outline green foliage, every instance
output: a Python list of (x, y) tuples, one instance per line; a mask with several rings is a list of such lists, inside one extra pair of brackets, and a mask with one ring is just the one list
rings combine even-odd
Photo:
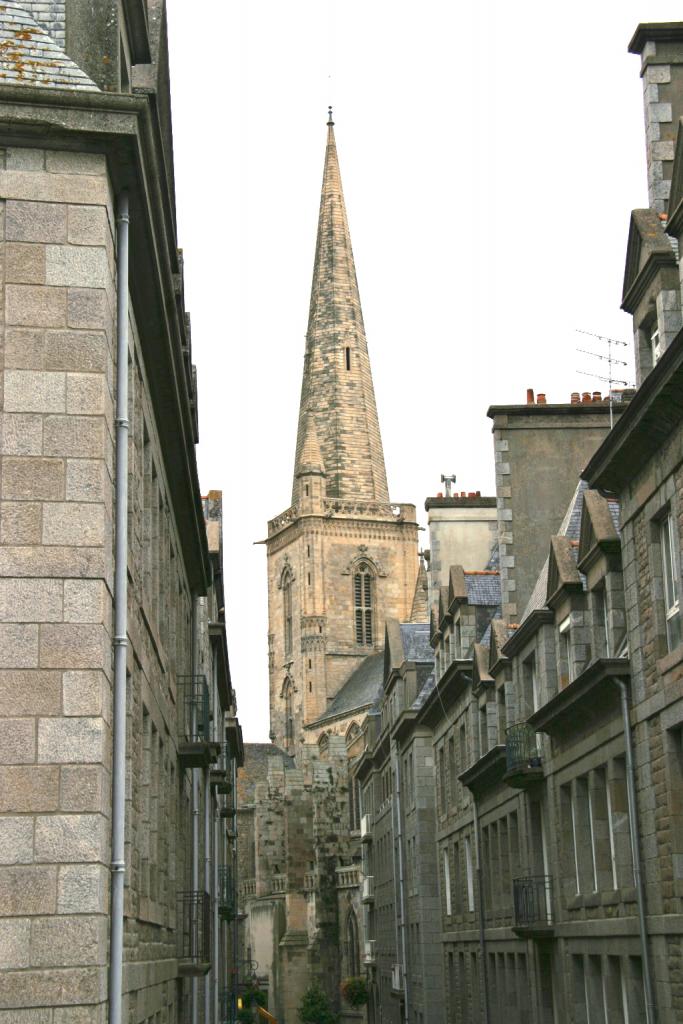
[(313, 984), (305, 992), (299, 1008), (299, 1019), (302, 1024), (337, 1024), (338, 1018), (331, 1008), (327, 995), (318, 984)]
[(344, 980), (341, 985), (341, 993), (346, 1002), (353, 1007), (357, 1007), (366, 1005), (369, 999), (369, 995), (367, 983), (365, 978), (361, 976), (351, 977)]
[(237, 1021), (241, 1024), (253, 1024), (253, 1015), (251, 1009), (244, 1007), (237, 1011)]
[(267, 1008), (267, 994), (256, 986), (250, 984), (246, 988), (242, 997), (244, 1007), (260, 1006), (266, 1008)]

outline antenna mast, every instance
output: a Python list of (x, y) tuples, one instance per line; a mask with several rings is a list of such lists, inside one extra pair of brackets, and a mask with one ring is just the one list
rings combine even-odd
[(610, 420), (610, 430), (613, 426), (613, 384), (620, 384), (626, 387), (632, 385), (626, 380), (618, 379), (613, 376), (613, 366), (628, 366), (627, 361), (617, 359), (613, 353), (613, 346), (627, 347), (627, 343), (621, 340), (580, 329), (576, 329), (576, 333), (580, 333), (591, 337), (607, 345), (607, 355), (597, 353), (578, 347), (576, 351), (607, 362), (608, 366), (608, 377), (602, 376), (585, 371), (577, 371), (578, 373), (604, 381), (608, 383), (608, 393)]

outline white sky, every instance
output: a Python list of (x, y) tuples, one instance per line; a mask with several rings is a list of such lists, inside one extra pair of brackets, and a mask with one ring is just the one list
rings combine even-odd
[(424, 499), (441, 490), (440, 473), (457, 473), (457, 488), (493, 493), (493, 453), (487, 409), (490, 404), (524, 402), (527, 386), (546, 393), (549, 401), (567, 401), (572, 390), (606, 390), (605, 383), (578, 374), (579, 369), (604, 375), (604, 364), (576, 351), (577, 346), (601, 352), (601, 343), (574, 333), (577, 327), (630, 341), (630, 319), (619, 310), (630, 209), (647, 205), (640, 60), (626, 51), (637, 22), (681, 19), (681, 5), (671, 0), (578, 0), (561, 6), (535, 0), (286, 0), (168, 0), (179, 236), (185, 254), (186, 290), (199, 383), (201, 486), (223, 490), (227, 614), (231, 667), (245, 740), (268, 739), (267, 617), (265, 547), (252, 545), (266, 536), (266, 522), (289, 506), (300, 385), (329, 101), (334, 103), (337, 141), (374, 378), (392, 501), (413, 501), (424, 524)]

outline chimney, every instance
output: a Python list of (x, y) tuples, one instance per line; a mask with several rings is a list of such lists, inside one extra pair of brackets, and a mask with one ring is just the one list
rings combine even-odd
[(537, 404), (541, 405), (545, 405), (546, 403), (546, 397), (545, 393), (539, 393), (537, 396)]
[(528, 405), (535, 404), (534, 391), (532, 388), (527, 388), (527, 394), (526, 401)]
[(579, 404), (580, 402), (580, 393), (576, 392), (572, 392), (571, 395), (571, 404)]
[(678, 130), (679, 119), (683, 114), (683, 22), (673, 23), (645, 23), (639, 25), (629, 45), (629, 52), (640, 55), (644, 97), (649, 198), (650, 207), (660, 213), (666, 212), (671, 183), (675, 143)]

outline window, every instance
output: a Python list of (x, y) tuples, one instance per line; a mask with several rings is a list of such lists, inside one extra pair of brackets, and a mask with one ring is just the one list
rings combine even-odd
[(672, 650), (681, 643), (680, 604), (679, 551), (674, 519), (670, 510), (660, 524), (660, 536), (665, 608), (667, 641), (668, 649)]
[(347, 953), (348, 969), (352, 977), (360, 975), (360, 954), (358, 924), (354, 913), (350, 911), (347, 921)]
[(469, 837), (465, 837), (466, 880), (467, 884), (467, 892), (468, 912), (474, 912), (474, 889), (473, 866), (472, 860), (471, 845)]
[(605, 657), (611, 657), (611, 648), (608, 618), (608, 611), (606, 589), (603, 583), (603, 585), (595, 589), (593, 593), (594, 607), (594, 631), (599, 634), (602, 633), (602, 642), (601, 646)]
[(345, 349), (345, 362), (346, 370), (350, 372), (351, 366), (350, 347), (347, 346)]
[(439, 773), (438, 777), (439, 781), (439, 810), (442, 815), (446, 813), (447, 804), (446, 795), (446, 775), (444, 749), (442, 745), (438, 752), (438, 757)]
[(535, 664), (535, 655), (533, 654), (524, 661), (522, 666), (523, 682), (523, 705), (521, 717), (524, 721), (529, 718), (531, 714), (538, 710), (540, 703), (538, 688), (538, 681)]
[(455, 744), (454, 737), (450, 736), (448, 744), (449, 770), (449, 801), (452, 807), (455, 805), (457, 786), (457, 770), (455, 750)]
[(562, 689), (573, 679), (571, 652), (571, 639), (570, 618), (568, 615), (559, 626), (558, 636), (559, 642), (560, 676), (560, 683)]
[(354, 575), (354, 595), (356, 643), (360, 645), (371, 645), (373, 641), (373, 578), (369, 566), (365, 563), (361, 563)]
[(292, 625), (293, 621), (292, 612), (292, 585), (293, 579), (290, 571), (286, 570), (282, 578), (283, 606), (283, 616), (284, 644), (285, 656), (291, 655), (292, 651)]
[(452, 913), (451, 878), (450, 877), (450, 867), (448, 849), (442, 850), (443, 862), (444, 887), (445, 901), (445, 909), (446, 915), (450, 917)]
[(661, 338), (658, 323), (656, 319), (650, 328), (649, 334), (653, 368), (657, 363), (662, 353), (661, 350)]

